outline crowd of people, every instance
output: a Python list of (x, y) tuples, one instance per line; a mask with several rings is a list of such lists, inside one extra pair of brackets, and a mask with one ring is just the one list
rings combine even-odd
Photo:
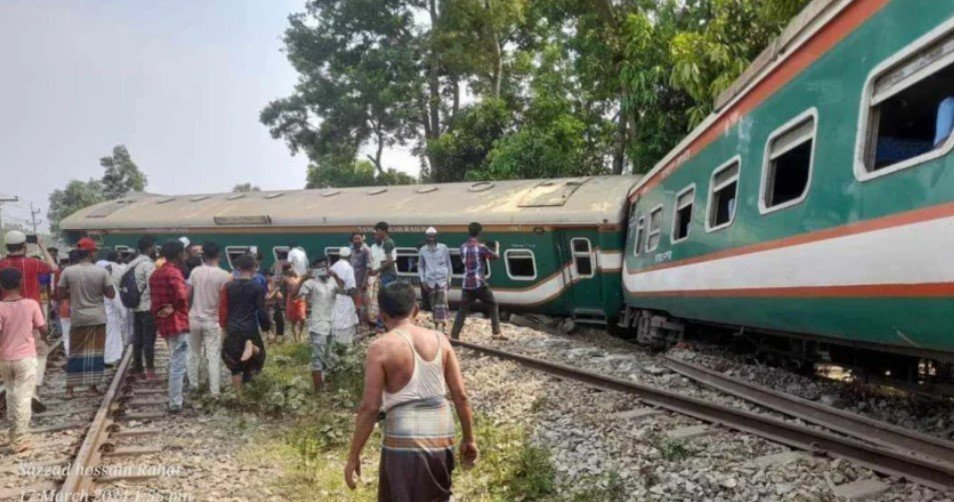
[[(158, 244), (152, 235), (141, 236), (136, 251), (122, 256), (114, 251), (101, 253), (95, 241), (84, 236), (63, 261), (57, 262), (58, 251), (39, 242), (40, 258), (26, 257), (27, 236), (15, 230), (5, 234), (7, 255), (0, 263), (0, 368), (11, 426), (10, 445), (15, 454), (28, 450), (31, 409), (43, 406), (35, 393), (43, 379), (50, 321), (55, 321), (67, 355), (66, 398), (72, 398), (77, 388), (100, 395), (106, 367), (116, 364), (130, 346), (132, 378), (156, 380), (155, 345), (159, 337), (168, 345), (168, 412), (182, 412), (186, 388), (199, 393), (204, 365), (209, 395), (220, 395), (220, 363), (224, 363), (238, 392), (263, 368), (266, 358), (266, 341), (284, 343), (287, 331), (296, 343), (306, 334), (312, 351), (311, 372), (315, 392), (322, 390), (341, 346), (350, 346), (359, 335), (378, 335), (368, 348), (365, 390), (345, 475), (350, 487), (360, 470), (360, 453), (380, 412), (386, 413), (380, 494), (391, 500), (449, 497), (455, 427), (445, 395), (449, 392), (461, 422), (463, 434), (462, 459), (467, 466), (477, 459), (471, 414), (457, 360), (445, 331), (450, 313), (448, 295), (453, 269), (450, 251), (439, 239), (436, 227), (427, 228), (417, 264), (422, 300), (430, 307), (433, 330), (417, 325), (418, 303), (414, 286), (398, 280), (395, 246), (385, 221), (374, 226), (374, 243), (368, 247), (361, 232), (354, 232), (333, 263), (323, 254), (310, 261), (306, 249), (293, 242), (269, 270), (263, 270), (261, 254), (255, 249), (231, 259), (232, 274), (221, 266), (221, 248), (215, 241), (194, 245), (185, 237)], [(486, 260), (498, 258), (494, 248), (480, 241), (481, 224), (471, 223), (469, 240), (459, 247), (463, 266), (462, 301), (449, 336), (458, 339), (468, 312), (478, 300), (488, 309), (494, 337), (500, 337), (498, 304), (486, 280)]]

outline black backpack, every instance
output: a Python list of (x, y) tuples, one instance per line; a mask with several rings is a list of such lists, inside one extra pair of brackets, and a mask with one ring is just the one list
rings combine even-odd
[(143, 263), (141, 262), (125, 272), (120, 280), (119, 293), (122, 304), (126, 307), (132, 309), (136, 308), (140, 305), (142, 294), (146, 288), (139, 289), (135, 277), (135, 269)]

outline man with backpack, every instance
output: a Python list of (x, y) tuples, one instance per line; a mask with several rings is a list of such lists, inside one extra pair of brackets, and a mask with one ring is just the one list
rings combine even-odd
[(151, 298), (149, 280), (156, 268), (153, 258), (155, 251), (155, 239), (151, 236), (147, 235), (140, 238), (137, 245), (139, 255), (130, 262), (121, 280), (120, 287), (120, 295), (123, 305), (132, 310), (134, 318), (132, 343), (133, 347), (133, 373), (139, 376), (145, 374), (146, 378), (151, 380), (155, 379), (154, 360), (156, 333), (155, 321), (151, 312)]

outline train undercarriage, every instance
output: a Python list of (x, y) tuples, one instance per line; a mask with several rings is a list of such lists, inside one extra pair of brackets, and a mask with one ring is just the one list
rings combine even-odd
[(784, 332), (673, 318), (664, 312), (627, 308), (613, 327), (614, 334), (634, 341), (653, 350), (667, 350), (681, 343), (702, 342), (727, 346), (737, 353), (748, 355), (761, 362), (783, 367), (805, 375), (817, 374), (829, 377), (869, 383), (882, 383), (933, 396), (941, 395), (954, 397), (954, 355), (916, 349), (900, 348), (866, 343), (837, 340), (809, 334)]

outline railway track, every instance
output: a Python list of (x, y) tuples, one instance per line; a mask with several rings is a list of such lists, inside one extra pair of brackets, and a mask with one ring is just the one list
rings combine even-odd
[[(767, 398), (748, 388), (746, 393), (711, 375), (697, 375), (699, 380), (724, 392), (755, 402), (764, 407), (829, 428), (825, 430), (681, 394), (657, 387), (583, 370), (566, 365), (478, 344), (454, 340), (453, 345), (515, 362), (560, 378), (575, 380), (595, 388), (633, 395), (646, 404), (764, 438), (770, 441), (815, 454), (843, 458), (883, 474), (899, 477), (928, 487), (945, 490), (954, 489), (954, 463), (950, 462), (953, 446), (948, 442), (854, 415), (838, 414), (823, 417), (814, 414), (819, 410), (807, 407), (799, 408), (776, 394), (771, 407), (758, 401)], [(689, 373), (689, 369), (683, 364), (680, 369)], [(911, 451), (925, 446), (916, 454)], [(905, 443), (905, 439), (918, 442)]]
[[(124, 480), (142, 480), (161, 476), (161, 465), (151, 469), (128, 461), (137, 457), (160, 453), (161, 449), (141, 444), (143, 439), (160, 433), (158, 429), (128, 427), (129, 420), (146, 421), (166, 416), (166, 378), (161, 374), (154, 380), (135, 379), (131, 376), (132, 352), (129, 346), (119, 363), (112, 369), (107, 369), (106, 380), (110, 383), (103, 396), (77, 388), (73, 399), (65, 399), (65, 358), (61, 343), (49, 352), (47, 373), (39, 392), (40, 398), (49, 408), (46, 412), (35, 414), (31, 423), (32, 449), (22, 455), (3, 454), (0, 463), (0, 479), (14, 480), (12, 484), (0, 484), (0, 500), (84, 500), (96, 497), (112, 483)], [(168, 360), (165, 346), (162, 342), (156, 344), (156, 370), (164, 373)]]

